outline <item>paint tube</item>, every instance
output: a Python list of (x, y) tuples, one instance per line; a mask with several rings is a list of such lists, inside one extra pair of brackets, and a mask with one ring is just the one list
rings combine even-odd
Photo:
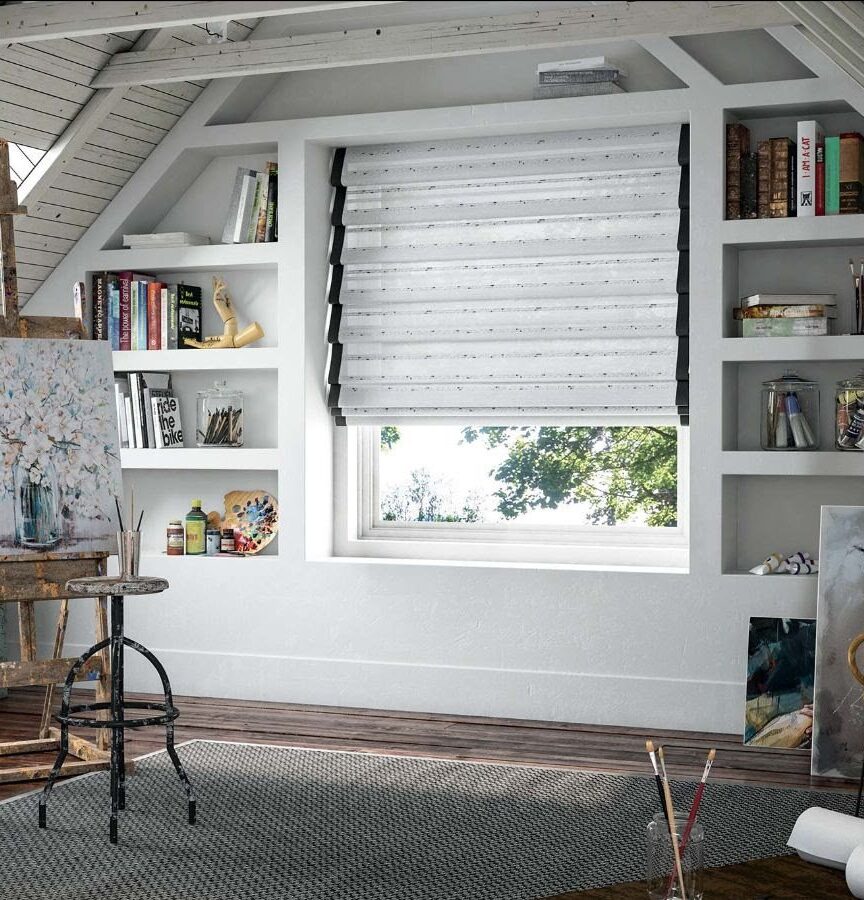
[(803, 449), (811, 446), (811, 442), (807, 439), (807, 431), (809, 431), (809, 426), (805, 432), (806, 421), (802, 415), (799, 402), (795, 394), (790, 393), (785, 396), (785, 405), (788, 422), (791, 429), (795, 448)]
[(858, 408), (848, 426), (840, 438), (838, 442), (842, 447), (851, 448), (858, 446), (864, 434), (864, 410)]
[(766, 575), (778, 570), (783, 562), (783, 556), (779, 553), (773, 553), (760, 564), (750, 569), (750, 573), (756, 575)]
[(781, 409), (778, 413), (777, 418), (775, 436), (775, 447), (780, 448), (785, 448), (789, 445), (788, 422), (786, 413)]

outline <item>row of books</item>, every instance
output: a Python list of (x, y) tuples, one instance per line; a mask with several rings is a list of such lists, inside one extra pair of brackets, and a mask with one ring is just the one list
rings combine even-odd
[(131, 372), (124, 375), (115, 375), (115, 395), (120, 448), (146, 448), (163, 449), (184, 446), (179, 401), (171, 389), (171, 373)]
[(128, 272), (97, 272), (92, 275), (92, 339), (109, 341), (113, 350), (146, 350), (177, 349), (186, 347), (185, 338), (202, 340), (202, 303), (201, 288), (194, 285), (161, 283), (151, 275)]
[(603, 56), (544, 63), (537, 65), (537, 83), (534, 93), (535, 100), (562, 97), (587, 96), (625, 92), (619, 81), (627, 75), (620, 66)]
[(278, 168), (276, 162), (268, 162), (263, 172), (240, 167), (237, 171), (222, 238), (222, 243), (252, 243), (273, 242), (278, 240)]
[(751, 152), (750, 129), (739, 123), (728, 124), (726, 132), (726, 219), (801, 217), (864, 213), (864, 137), (856, 131), (828, 137), (816, 120), (805, 120), (797, 123), (797, 141), (784, 136), (759, 141), (755, 152)]
[(837, 314), (836, 294), (771, 294), (761, 293), (742, 298), (740, 306), (733, 310), (733, 318), (741, 323), (742, 337), (824, 336), (832, 333)]

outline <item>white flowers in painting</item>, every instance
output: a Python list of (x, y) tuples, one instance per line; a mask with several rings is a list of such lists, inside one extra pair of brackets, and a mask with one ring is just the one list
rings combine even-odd
[(117, 456), (112, 433), (113, 423), (112, 386), (98, 354), (79, 342), (1, 340), (0, 345), (0, 454), (3, 460), (0, 475), (0, 497), (13, 491), (13, 473), (16, 465), (24, 467), (31, 483), (39, 484), (47, 477), (56, 477), (62, 515), (67, 522), (78, 518), (93, 519), (108, 518), (110, 510), (101, 508), (105, 482), (113, 483), (112, 461)]

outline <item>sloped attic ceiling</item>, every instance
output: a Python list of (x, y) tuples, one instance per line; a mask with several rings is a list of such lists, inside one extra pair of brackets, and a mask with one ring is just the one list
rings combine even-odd
[[(207, 84), (203, 81), (187, 81), (155, 86), (143, 86), (96, 92), (87, 85), (115, 54), (143, 45), (165, 47), (206, 44), (211, 37), (204, 25), (193, 25), (157, 32), (131, 32), (6, 45), (0, 51), (0, 137), (28, 148), (50, 153), (24, 180), (18, 191), (29, 212), (15, 221), (20, 303), (24, 304), (167, 133)], [(258, 20), (229, 22), (228, 41), (246, 40)], [(52, 152), (57, 154), (65, 146), (51, 171), (42, 179)], [(76, 120), (85, 126), (76, 134)]]

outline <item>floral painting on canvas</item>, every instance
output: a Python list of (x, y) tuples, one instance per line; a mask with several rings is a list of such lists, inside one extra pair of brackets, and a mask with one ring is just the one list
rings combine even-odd
[(77, 341), (0, 339), (0, 557), (50, 552), (115, 551), (114, 498), (122, 493), (110, 348), (105, 342)]

